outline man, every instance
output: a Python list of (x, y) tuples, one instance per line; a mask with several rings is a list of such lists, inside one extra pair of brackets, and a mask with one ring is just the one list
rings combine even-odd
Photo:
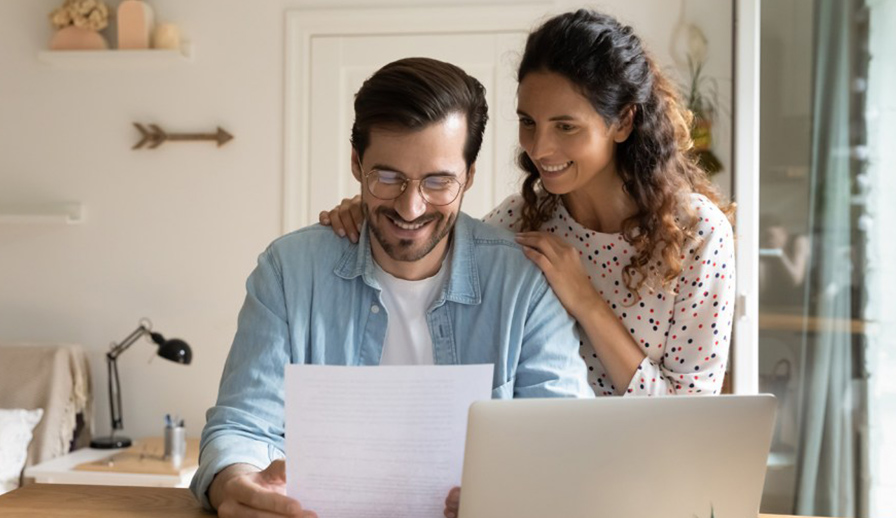
[(222, 515), (237, 516), (261, 510), (277, 515), (314, 516), (285, 495), (284, 432), (284, 366), (290, 363), (344, 365), (413, 364), (494, 364), (493, 398), (591, 396), (572, 321), (538, 270), (524, 255), (511, 236), (460, 213), (464, 192), (471, 187), (488, 112), (482, 85), (455, 66), (431, 59), (413, 58), (387, 64), (364, 83), (356, 97), (351, 162), (355, 178), (360, 182), (366, 222), (357, 245), (335, 236), (329, 229), (315, 225), (279, 238), (259, 258), (258, 265), (247, 281), (247, 296), (239, 316), (238, 329), (223, 373), (217, 404), (209, 410), (202, 438), (200, 467), (191, 486), (197, 497)]

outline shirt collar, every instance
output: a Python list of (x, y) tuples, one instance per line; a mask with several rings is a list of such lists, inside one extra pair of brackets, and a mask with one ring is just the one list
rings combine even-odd
[[(481, 304), (481, 292), (478, 268), (474, 256), (474, 246), (472, 232), (473, 219), (460, 211), (453, 229), (450, 270), (445, 290), (436, 303), (439, 304), (445, 300), (463, 304), (476, 305)], [(379, 290), (381, 287), (375, 277), (375, 263), (373, 259), (368, 229), (366, 220), (361, 229), (358, 243), (348, 247), (337, 263), (333, 273), (344, 279), (353, 279), (360, 276), (367, 285)]]

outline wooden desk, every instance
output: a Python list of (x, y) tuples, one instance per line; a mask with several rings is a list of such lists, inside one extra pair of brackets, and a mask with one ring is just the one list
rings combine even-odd
[[(52, 484), (33, 484), (0, 496), (0, 518), (49, 518), (62, 517), (85, 518), (146, 518), (153, 517), (176, 518), (206, 518), (214, 515), (203, 511), (188, 489), (111, 486), (87, 486)], [(778, 515), (760, 515), (760, 518), (773, 518)]]
[(206, 518), (213, 515), (204, 511), (188, 489), (172, 488), (50, 484), (32, 484), (0, 496), (0, 518), (70, 517), (75, 518), (145, 518), (154, 517), (177, 518)]

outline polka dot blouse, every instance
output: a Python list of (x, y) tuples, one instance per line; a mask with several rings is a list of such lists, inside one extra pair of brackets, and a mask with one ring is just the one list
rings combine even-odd
[[(561, 202), (541, 230), (558, 235), (579, 250), (589, 278), (646, 355), (624, 393), (633, 395), (720, 394), (728, 356), (732, 325), (735, 292), (734, 263), (734, 237), (732, 228), (722, 211), (702, 195), (691, 194), (693, 208), (700, 220), (695, 232), (702, 243), (685, 244), (682, 251), (682, 271), (675, 285), (675, 293), (653, 292), (643, 288), (641, 300), (636, 302), (625, 286), (622, 274), (634, 251), (620, 233), (608, 234), (588, 230), (575, 222)], [(617, 391), (581, 328), (580, 353), (589, 369), (589, 382), (597, 396), (614, 395)], [(523, 203), (521, 195), (512, 195), (484, 218), (486, 222), (515, 232), (520, 230), (518, 217)]]

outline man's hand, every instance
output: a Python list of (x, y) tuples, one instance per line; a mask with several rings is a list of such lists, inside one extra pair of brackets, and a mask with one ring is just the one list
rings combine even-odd
[(454, 487), (449, 493), (448, 497), (446, 498), (444, 516), (447, 518), (458, 518), (460, 501), (460, 487)]
[(273, 461), (263, 472), (248, 464), (236, 464), (229, 466), (217, 474), (208, 490), (209, 498), (212, 504), (218, 511), (220, 517), (272, 517), (317, 518), (316, 514), (310, 511), (304, 511), (298, 501), (286, 496), (286, 481), (285, 460)]

